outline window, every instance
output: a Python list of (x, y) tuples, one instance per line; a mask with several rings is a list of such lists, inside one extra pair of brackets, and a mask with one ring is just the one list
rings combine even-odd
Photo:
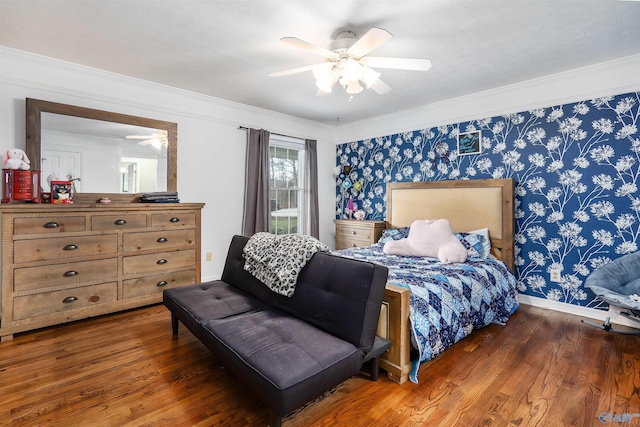
[(270, 142), (270, 232), (277, 235), (293, 233), (304, 233), (304, 202), (304, 177), (304, 142), (298, 139), (271, 134)]

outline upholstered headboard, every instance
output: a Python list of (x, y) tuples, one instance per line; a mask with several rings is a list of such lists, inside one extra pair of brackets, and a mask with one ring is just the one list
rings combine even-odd
[(386, 195), (387, 207), (387, 228), (396, 228), (409, 226), (414, 220), (446, 218), (450, 223), (454, 232), (466, 232), (488, 227), (492, 248), (492, 254), (503, 261), (514, 271), (514, 180), (510, 178), (496, 179), (388, 183)]

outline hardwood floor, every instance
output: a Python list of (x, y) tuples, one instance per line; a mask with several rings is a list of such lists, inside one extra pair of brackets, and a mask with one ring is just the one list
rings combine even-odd
[[(640, 426), (640, 401), (640, 336), (607, 333), (582, 324), (578, 317), (522, 305), (506, 326), (491, 325), (474, 333), (431, 362), (421, 365), (418, 383), (395, 384), (383, 377), (374, 384), (362, 374), (343, 383), (330, 395), (285, 420), (284, 427), (305, 426), (601, 426), (600, 415), (611, 425)], [(248, 389), (217, 363), (212, 354), (181, 325), (179, 337), (172, 339), (169, 312), (160, 305), (16, 335), (15, 340), (0, 343), (0, 426), (267, 426), (268, 410)]]

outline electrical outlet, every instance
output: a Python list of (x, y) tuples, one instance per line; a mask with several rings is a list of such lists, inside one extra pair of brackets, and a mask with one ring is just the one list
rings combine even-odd
[(206, 252), (206, 261), (208, 262), (212, 261), (212, 252)]
[(550, 275), (550, 281), (553, 282), (560, 282), (561, 280), (561, 270), (557, 269), (553, 269), (549, 271)]

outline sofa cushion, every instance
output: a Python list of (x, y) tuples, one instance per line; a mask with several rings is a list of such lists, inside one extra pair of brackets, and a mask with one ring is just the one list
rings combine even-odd
[(213, 319), (219, 319), (257, 309), (266, 306), (265, 302), (239, 289), (220, 280), (187, 286), (168, 289), (163, 292), (163, 303), (195, 336), (200, 337), (200, 326), (203, 322)]
[(273, 292), (244, 269), (243, 248), (249, 238), (245, 236), (233, 236), (222, 279), (283, 310), (331, 334), (348, 341), (365, 352), (369, 351), (374, 341), (388, 270), (383, 266), (324, 253), (315, 253), (299, 273), (294, 294), (288, 297)]
[(388, 272), (387, 267), (328, 254), (316, 253), (299, 274), (295, 292), (290, 298), (275, 294), (272, 298), (272, 304), (302, 320), (352, 344), (366, 352), (371, 348), (374, 340)]
[(266, 308), (262, 310), (247, 313), (228, 318), (212, 320), (203, 324), (202, 342), (230, 369), (237, 375), (272, 408), (281, 415), (285, 414), (349, 378), (362, 367), (362, 355), (357, 347), (347, 342), (310, 325), (304, 321), (274, 308)]

